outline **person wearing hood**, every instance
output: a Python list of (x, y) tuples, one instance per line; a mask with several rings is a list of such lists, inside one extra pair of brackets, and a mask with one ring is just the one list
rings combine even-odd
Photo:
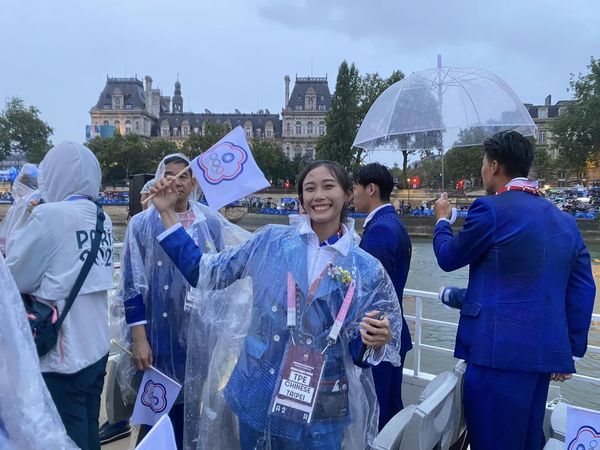
[(0, 226), (0, 250), (3, 255), (7, 255), (17, 233), (25, 224), (30, 214), (30, 207), (40, 202), (40, 197), (38, 187), (38, 168), (33, 164), (26, 163), (22, 168), (21, 171), (14, 181), (12, 188), (12, 192), (14, 200), (5, 217)]
[[(87, 147), (73, 142), (64, 142), (51, 149), (44, 158), (39, 167), (39, 185), (40, 193), (45, 202), (34, 209), (27, 223), (15, 240), (6, 262), (21, 293), (29, 294), (36, 300), (56, 307), (60, 314), (80, 272), (91, 246), (96, 227), (98, 208), (95, 202), (98, 197), (101, 183), (101, 170), (97, 159)], [(57, 345), (40, 359), (41, 372), (69, 436), (83, 449), (99, 450), (98, 425), (100, 401), (109, 349), (108, 302), (108, 291), (113, 285), (113, 265), (112, 226), (110, 218), (105, 214), (104, 229), (97, 257), (60, 329)]]
[[(151, 207), (132, 217), (126, 231), (122, 254), (120, 287), (117, 298), (123, 302), (126, 326), (123, 332), (123, 344), (128, 345), (131, 338), (133, 364), (137, 370), (147, 370), (151, 365), (182, 384), (185, 378), (189, 309), (193, 303), (196, 293), (161, 248), (157, 239), (165, 230), (157, 210)], [(227, 246), (239, 244), (247, 239), (251, 234), (229, 222), (222, 216), (197, 201), (199, 190), (189, 168), (189, 159), (182, 154), (172, 154), (165, 157), (158, 166), (155, 179), (172, 176), (188, 168), (176, 181), (177, 199), (175, 207), (177, 221), (196, 244), (208, 253), (216, 253)], [(184, 400), (181, 394), (169, 414), (173, 423), (178, 447), (182, 449)], [(119, 376), (122, 390), (127, 390), (132, 384), (134, 371), (127, 372), (120, 363)], [(150, 428), (144, 425), (139, 436), (144, 436)]]

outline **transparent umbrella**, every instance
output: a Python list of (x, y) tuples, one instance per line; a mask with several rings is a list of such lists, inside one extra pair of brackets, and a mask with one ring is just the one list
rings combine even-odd
[(500, 78), (487, 70), (449, 67), (441, 67), (417, 72), (392, 85), (377, 98), (361, 124), (353, 145), (368, 150), (398, 150), (411, 152), (417, 150), (436, 150), (440, 152), (453, 147), (478, 145), (498, 131), (513, 130), (527, 136), (535, 135), (536, 127), (527, 110), (512, 89)]

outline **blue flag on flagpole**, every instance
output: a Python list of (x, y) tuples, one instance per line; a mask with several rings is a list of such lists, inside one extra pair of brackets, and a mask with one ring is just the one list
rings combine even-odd
[(181, 389), (181, 385), (158, 370), (153, 367), (145, 371), (140, 386), (137, 396), (132, 416), (130, 421), (132, 425), (145, 424), (153, 426), (158, 422), (160, 418), (168, 414), (176, 399)]
[(248, 144), (242, 127), (239, 125), (208, 150), (197, 157), (190, 164), (195, 178), (199, 182), (210, 209), (217, 210), (234, 201), (270, 186), (264, 175), (255, 162)]

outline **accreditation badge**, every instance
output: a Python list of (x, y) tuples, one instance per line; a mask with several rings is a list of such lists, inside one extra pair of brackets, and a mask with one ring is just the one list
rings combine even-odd
[(317, 349), (313, 349), (302, 346), (289, 345), (286, 355), (282, 364), (273, 400), (270, 414), (294, 422), (306, 424), (311, 422), (325, 362), (325, 356)]

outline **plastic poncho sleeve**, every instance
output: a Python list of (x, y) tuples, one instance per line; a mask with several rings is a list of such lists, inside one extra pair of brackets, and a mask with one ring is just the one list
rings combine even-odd
[(203, 259), (203, 254), (201, 250), (193, 241), (180, 225), (159, 242), (162, 248), (189, 283), (193, 286), (199, 285), (200, 264), (202, 259), (202, 284), (211, 287), (224, 288), (242, 277), (247, 262), (257, 236), (257, 234), (240, 246), (229, 248), (215, 255), (206, 255)]
[(47, 227), (43, 225), (38, 216), (34, 210), (26, 226), (18, 232), (6, 262), (12, 274), (18, 288), (21, 293), (30, 293), (36, 290), (40, 285), (44, 275), (48, 267), (48, 262), (54, 256), (53, 239)]
[(146, 319), (146, 308), (143, 299), (144, 294), (143, 290), (147, 290), (149, 285), (143, 267), (137, 267), (138, 264), (142, 264), (144, 260), (135, 230), (136, 226), (135, 218), (128, 226), (124, 240), (121, 269), (120, 291), (118, 297), (122, 299), (124, 304), (126, 323), (130, 324), (145, 321)]

